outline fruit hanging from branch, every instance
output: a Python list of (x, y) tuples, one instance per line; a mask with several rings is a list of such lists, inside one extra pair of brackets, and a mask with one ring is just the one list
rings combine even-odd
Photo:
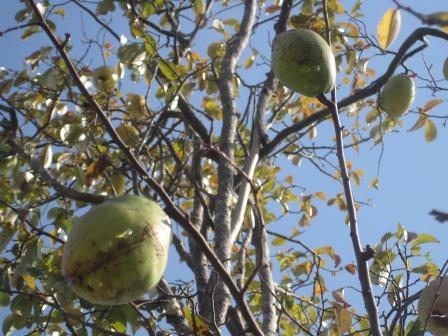
[(169, 246), (171, 241), (171, 231), (170, 220), (157, 203), (140, 196), (128, 195), (115, 198), (93, 207), (76, 222), (69, 234), (64, 249), (62, 260), (62, 272), (77, 295), (93, 304), (112, 305), (124, 304), (139, 298), (156, 286), (163, 274), (167, 263)]
[(419, 318), (423, 325), (428, 321), (426, 330), (430, 332), (435, 336), (444, 336), (448, 335), (448, 278), (439, 278), (429, 283), (428, 286), (423, 289), (420, 295), (418, 306), (418, 310)]
[(448, 80), (448, 57), (447, 57), (444, 62), (443, 69), (443, 74), (445, 79)]
[(389, 115), (391, 119), (395, 120), (399, 118), (407, 112), (413, 103), (415, 96), (415, 85), (411, 77), (405, 74), (399, 74), (390, 78), (384, 86), (380, 96), (380, 107)]
[(328, 44), (320, 35), (309, 29), (297, 29), (278, 34), (273, 41), (272, 56), (272, 69), (275, 75), (282, 84), (291, 90), (310, 97), (314, 97), (320, 94), (328, 92), (334, 87), (336, 78), (336, 68), (335, 59), (332, 51)]
[(112, 67), (108, 66), (102, 66), (94, 70), (92, 77), (93, 77), (93, 83), (95, 87), (98, 91), (106, 94), (110, 94), (116, 86), (118, 80), (118, 76)]

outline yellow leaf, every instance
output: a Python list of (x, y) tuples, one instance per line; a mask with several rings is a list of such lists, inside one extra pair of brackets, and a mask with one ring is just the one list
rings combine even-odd
[(184, 310), (184, 315), (186, 318), (190, 327), (195, 329), (196, 333), (196, 335), (201, 336), (205, 336), (212, 335), (206, 323), (201, 317), (196, 314), (195, 313), (193, 317), (190, 310), (187, 306)]
[(380, 45), (383, 49), (387, 49), (396, 39), (401, 25), (401, 17), (400, 10), (397, 8), (387, 10), (381, 19), (377, 27), (377, 37)]
[(426, 123), (425, 132), (425, 140), (428, 142), (430, 142), (434, 140), (437, 136), (437, 129), (432, 120), (428, 119)]
[(244, 64), (244, 69), (246, 69), (250, 68), (253, 64), (256, 56), (254, 55), (249, 56), (245, 61)]
[(379, 188), (379, 182), (378, 178), (376, 178), (372, 179), (369, 183), (369, 187), (373, 188), (378, 190)]
[(316, 282), (315, 284), (314, 295), (317, 296), (321, 295), (321, 294), (326, 292), (327, 290), (327, 288), (320, 282)]
[(356, 172), (352, 172), (351, 175), (351, 177), (356, 187), (359, 187), (360, 185), (360, 180), (359, 176)]
[(110, 177), (112, 185), (114, 188), (114, 189), (117, 194), (118, 195), (122, 194), (124, 190), (126, 182), (126, 178), (124, 175), (120, 174), (115, 174)]
[(35, 290), (36, 288), (35, 282), (35, 278), (29, 274), (24, 274), (22, 277), (23, 279), (30, 289)]

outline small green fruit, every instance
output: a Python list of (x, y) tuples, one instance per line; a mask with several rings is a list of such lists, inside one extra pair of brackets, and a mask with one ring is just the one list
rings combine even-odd
[[(423, 289), (420, 295), (418, 306), (418, 312), (420, 321), (425, 324), (428, 318), (427, 330), (435, 336), (444, 336), (448, 335), (448, 279), (440, 277), (428, 284), (428, 286)], [(438, 293), (437, 299), (436, 299), (437, 291)]]
[(408, 111), (412, 104), (414, 100), (415, 96), (415, 85), (413, 81), (410, 77), (405, 74), (400, 74), (390, 78), (385, 85), (380, 95), (380, 104), (382, 109), (387, 112), (390, 117), (395, 120), (399, 118)]
[(108, 94), (112, 92), (115, 87), (118, 80), (118, 76), (112, 68), (108, 66), (102, 66), (98, 68), (93, 72), (93, 83), (96, 89), (101, 92)]
[(443, 74), (445, 79), (448, 80), (448, 57), (447, 57), (444, 63), (443, 70)]
[(169, 219), (159, 205), (152, 201), (141, 196), (127, 195), (110, 200), (93, 207), (76, 222), (69, 234), (64, 249), (62, 260), (62, 272), (77, 295), (93, 304), (112, 305), (124, 304), (139, 298), (156, 286), (163, 274), (166, 267), (171, 236), (171, 228)]
[(128, 123), (122, 123), (115, 129), (117, 133), (126, 145), (130, 147), (135, 147), (138, 145), (139, 141), (139, 133), (138, 129), (133, 126), (132, 124)]
[(143, 95), (135, 94), (129, 94), (127, 95), (126, 104), (126, 112), (127, 112), (130, 119), (137, 119), (141, 120), (145, 118), (147, 116), (146, 101), (145, 97)]
[(320, 94), (328, 92), (334, 87), (336, 78), (336, 68), (334, 56), (330, 47), (322, 37), (313, 31), (308, 29), (298, 29), (278, 34), (273, 41), (272, 58), (272, 68), (274, 73), (282, 84), (292, 90), (300, 93), (306, 96), (314, 97)]

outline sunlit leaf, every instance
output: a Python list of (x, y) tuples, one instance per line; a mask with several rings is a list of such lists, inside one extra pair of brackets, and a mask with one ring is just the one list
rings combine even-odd
[(205, 13), (205, 4), (203, 0), (194, 0), (193, 3), (193, 8), (196, 15), (201, 15)]
[(272, 240), (272, 245), (275, 246), (280, 246), (286, 243), (286, 239), (285, 239), (281, 237), (277, 237)]
[(316, 192), (314, 195), (319, 199), (323, 201), (325, 201), (326, 197), (326, 196), (324, 192)]
[(356, 274), (356, 268), (354, 264), (350, 263), (351, 264), (348, 264), (344, 267), (346, 271), (347, 271), (352, 274)]
[(380, 45), (383, 49), (387, 49), (396, 39), (398, 35), (400, 29), (401, 23), (401, 16), (399, 8), (394, 8), (386, 11), (386, 12), (381, 19), (377, 27), (377, 37)]
[(247, 58), (246, 59), (243, 66), (245, 68), (243, 69), (247, 69), (250, 68), (253, 64), (256, 57), (255, 55), (252, 55)]
[(415, 246), (427, 243), (439, 243), (439, 241), (435, 236), (425, 233), (421, 233), (423, 234), (419, 234), (415, 240), (413, 242), (413, 246)]
[(437, 129), (435, 125), (432, 120), (428, 119), (426, 122), (425, 129), (425, 141), (430, 142), (434, 140), (437, 136)]
[(35, 284), (36, 278), (29, 274), (25, 274), (21, 276), (25, 282), (28, 286), (28, 287), (34, 291), (36, 288), (36, 282)]
[(225, 29), (223, 21), (219, 19), (214, 19), (212, 23), (212, 27), (218, 31), (218, 32), (223, 33), (225, 32)]
[(50, 144), (47, 144), (44, 148), (41, 154), (41, 160), (42, 164), (45, 169), (50, 167), (52, 162), (53, 157), (52, 148)]

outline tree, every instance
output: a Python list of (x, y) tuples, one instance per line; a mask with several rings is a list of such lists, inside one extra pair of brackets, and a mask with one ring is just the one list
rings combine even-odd
[[(424, 106), (412, 109), (418, 117), (411, 131), (424, 127), (427, 142), (435, 139), (440, 116), (428, 113), (443, 102), (444, 83), (423, 58), (426, 72), (416, 72), (409, 64), (426, 49), (447, 41), (448, 13), (422, 13), (395, 0), (378, 25), (377, 35), (366, 25), (362, 1), (325, 0), (321, 1), (208, 1), (72, 0), (67, 2), (22, 0), (13, 27), (3, 27), (2, 36), (20, 33), (20, 43), (38, 42), (17, 69), (2, 68), (0, 75), (1, 149), (1, 242), (0, 303), (8, 309), (2, 322), (5, 335), (18, 328), (31, 334), (116, 335), (130, 334), (169, 335), (216, 335), (221, 332), (236, 335), (345, 335), (421, 335), (428, 322), (416, 318), (416, 303), (423, 283), (446, 273), (446, 263), (440, 265), (420, 256), (421, 245), (438, 240), (431, 234), (409, 232), (400, 224), (395, 232), (386, 232), (378, 244), (362, 246), (356, 213), (363, 206), (350, 186), (362, 183), (363, 169), (355, 167), (346, 155), (374, 146), (386, 146), (387, 131), (399, 130), (402, 120), (389, 117), (381, 108), (377, 95), (394, 74), (404, 72), (415, 79), (418, 89), (435, 95)], [(139, 194), (156, 200), (174, 222), (173, 251), (189, 271), (182, 282), (160, 281), (154, 294), (122, 306), (96, 306), (75, 296), (61, 274), (60, 265), (65, 239), (74, 224), (73, 220), (89, 207), (121, 194)], [(306, 97), (290, 91), (277, 81), (270, 67), (270, 43), (275, 35), (293, 28), (308, 28), (318, 33), (332, 45), (338, 70), (338, 84), (328, 96)], [(318, 202), (338, 207), (346, 218), (353, 247), (353, 262), (343, 262), (333, 246), (324, 240), (320, 247), (312, 247), (299, 235), (318, 219)], [(320, 171), (321, 178), (337, 180), (338, 192), (332, 196), (325, 190), (308, 193), (296, 180), (304, 178), (298, 165), (306, 159)], [(352, 301), (344, 297), (344, 288), (329, 290), (332, 278), (346, 273), (358, 278), (357, 299)], [(395, 50), (391, 46), (400, 30), (401, 12), (422, 22)], [(316, 131), (332, 124), (334, 138), (319, 140)], [(275, 227), (285, 218), (298, 222), (289, 233)], [(383, 73), (368, 66), (369, 62), (381, 58), (385, 64)], [(294, 169), (294, 176), (281, 173), (282, 164)], [(66, 28), (75, 19), (75, 31)], [(375, 178), (370, 183), (374, 188), (378, 182)]]

